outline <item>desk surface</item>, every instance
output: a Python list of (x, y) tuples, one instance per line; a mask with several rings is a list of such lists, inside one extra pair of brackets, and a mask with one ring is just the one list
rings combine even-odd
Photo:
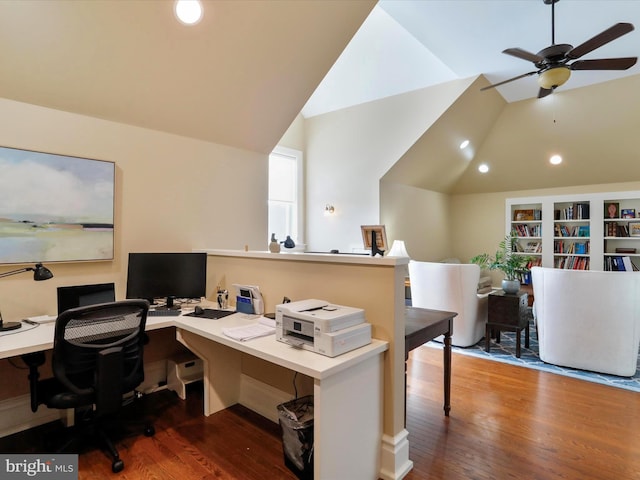
[[(318, 379), (327, 377), (348, 368), (352, 365), (388, 349), (388, 342), (374, 339), (371, 344), (332, 358), (305, 350), (297, 349), (289, 345), (275, 340), (275, 335), (258, 338), (243, 342), (237, 341), (222, 334), (222, 328), (252, 324), (258, 320), (255, 316), (238, 313), (216, 320), (181, 315), (173, 317), (147, 317), (146, 331), (172, 327), (183, 329), (243, 352)], [(53, 344), (55, 321), (9, 335), (0, 337), (0, 359), (46, 350), (53, 349)]]
[(451, 322), (458, 313), (413, 307), (407, 307), (405, 311), (405, 355), (411, 350), (441, 335), (447, 333), (451, 334)]

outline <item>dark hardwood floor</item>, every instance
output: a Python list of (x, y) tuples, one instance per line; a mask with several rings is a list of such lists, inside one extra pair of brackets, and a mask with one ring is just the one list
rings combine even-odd
[[(411, 353), (407, 405), (407, 425), (414, 468), (405, 478), (409, 480), (440, 479), (508, 479), (573, 480), (640, 479), (640, 396), (636, 393), (542, 372), (457, 354), (453, 355), (452, 406), (451, 417), (444, 417), (442, 409), (442, 374), (441, 351), (421, 346)], [(186, 402), (166, 390), (145, 397), (145, 412), (155, 421), (155, 437), (129, 436), (118, 443), (126, 468), (119, 474), (112, 474), (109, 460), (101, 450), (91, 449), (79, 456), (80, 479), (157, 479), (161, 480), (224, 479), (268, 480), (296, 478), (283, 464), (279, 426), (240, 406), (236, 406), (208, 417), (202, 416), (202, 392), (191, 384)], [(45, 438), (56, 438), (58, 427), (51, 424), (0, 439), (0, 452), (45, 452)]]

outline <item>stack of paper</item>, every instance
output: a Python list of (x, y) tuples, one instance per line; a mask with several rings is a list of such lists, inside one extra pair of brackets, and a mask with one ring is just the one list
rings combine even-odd
[(256, 323), (235, 327), (223, 328), (222, 331), (224, 335), (239, 341), (246, 341), (255, 338), (270, 335), (275, 333), (275, 320), (269, 319), (265, 317), (260, 317)]

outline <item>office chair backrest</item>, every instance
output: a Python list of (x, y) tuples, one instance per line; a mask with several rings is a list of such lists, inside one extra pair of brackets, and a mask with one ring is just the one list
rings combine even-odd
[(81, 307), (67, 310), (60, 314), (56, 321), (52, 366), (54, 375), (70, 392), (93, 399), (98, 413), (109, 413), (120, 407), (122, 400), (122, 395), (135, 389), (144, 380), (143, 357), (144, 334), (149, 303), (145, 300), (126, 300)]

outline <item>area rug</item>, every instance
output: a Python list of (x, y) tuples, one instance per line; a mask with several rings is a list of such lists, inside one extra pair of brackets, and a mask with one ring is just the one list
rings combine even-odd
[[(476, 357), (544, 371), (634, 391), (640, 392), (640, 370), (636, 370), (636, 374), (632, 377), (622, 377), (562, 367), (545, 363), (539, 359), (538, 344), (535, 331), (535, 327), (531, 326), (530, 343), (529, 349), (524, 347), (524, 338), (522, 338), (520, 358), (516, 358), (515, 353), (516, 349), (515, 332), (501, 332), (499, 345), (492, 338), (489, 353), (485, 352), (485, 342), (484, 338), (475, 345), (465, 348), (453, 346), (453, 352)], [(433, 341), (426, 344), (431, 347), (442, 348), (442, 343)]]

